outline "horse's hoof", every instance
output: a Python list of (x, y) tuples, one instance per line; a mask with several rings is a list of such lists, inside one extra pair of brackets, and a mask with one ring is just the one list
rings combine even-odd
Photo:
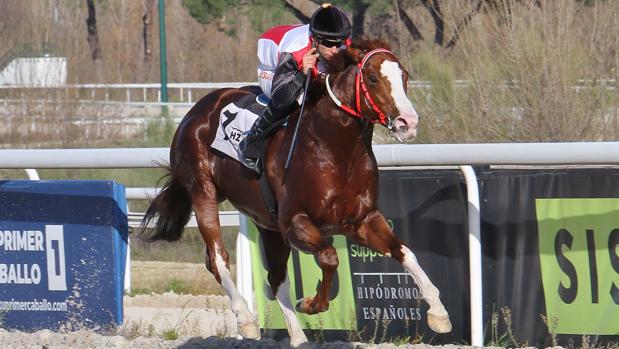
[(329, 309), (329, 305), (328, 301), (324, 306), (319, 306), (316, 301), (316, 297), (306, 297), (298, 301), (295, 308), (297, 312), (306, 313), (304, 314), (313, 315), (325, 311)]
[(290, 342), (289, 344), (291, 348), (302, 348), (307, 346), (308, 342), (308, 341), (304, 333), (301, 333), (303, 334), (293, 336), (290, 338)]
[(452, 325), (450, 321), (449, 316), (447, 313), (439, 315), (432, 314), (428, 312), (427, 314), (428, 318), (428, 324), (431, 329), (437, 333), (447, 333), (452, 331)]
[(250, 322), (238, 323), (238, 332), (243, 338), (254, 339), (258, 340), (261, 338), (260, 331), (258, 325), (256, 321), (254, 321)]

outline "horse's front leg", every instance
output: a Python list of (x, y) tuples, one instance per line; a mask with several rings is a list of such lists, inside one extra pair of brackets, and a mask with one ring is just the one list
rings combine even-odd
[(283, 313), (290, 337), (290, 346), (295, 349), (308, 341), (296, 316), (289, 293), (289, 280), (287, 274), (287, 263), (290, 253), (290, 247), (284, 242), (281, 233), (258, 227), (260, 234), (260, 238), (263, 244), (264, 254), (268, 272), (267, 279), (274, 295)]
[(317, 293), (314, 297), (305, 297), (297, 303), (296, 310), (303, 313), (310, 314), (316, 314), (328, 310), (329, 304), (328, 293), (332, 283), (333, 276), (339, 264), (339, 262), (336, 250), (332, 246), (332, 237), (323, 237), (321, 233), (311, 221), (305, 213), (295, 215), (292, 219), (291, 224), (287, 237), (291, 244), (298, 249), (305, 252), (314, 254), (322, 271), (322, 278)]
[(431, 329), (438, 333), (446, 333), (451, 331), (452, 327), (448, 314), (444, 306), (440, 301), (439, 290), (435, 287), (421, 267), (412, 251), (400, 240), (395, 236), (383, 214), (377, 210), (369, 214), (364, 222), (353, 238), (359, 243), (376, 251), (393, 258), (403, 265), (407, 271), (411, 274), (420, 291), (423, 298), (429, 305), (428, 316), (428, 324)]

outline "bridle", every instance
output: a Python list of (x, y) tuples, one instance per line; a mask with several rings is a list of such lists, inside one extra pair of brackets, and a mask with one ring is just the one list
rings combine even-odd
[[(356, 109), (343, 104), (334, 94), (329, 83), (329, 75), (326, 76), (326, 88), (330, 97), (337, 106), (353, 116), (368, 122), (381, 124), (390, 130), (394, 127), (392, 119), (378, 107), (369, 93), (363, 78), (363, 68), (365, 64), (372, 55), (379, 53), (388, 53), (392, 55), (394, 54), (390, 51), (383, 48), (379, 48), (368, 52), (357, 65), (355, 76), (355, 103)], [(361, 92), (362, 90), (365, 103), (369, 107), (377, 114), (378, 119), (369, 119), (362, 114), (361, 107)]]

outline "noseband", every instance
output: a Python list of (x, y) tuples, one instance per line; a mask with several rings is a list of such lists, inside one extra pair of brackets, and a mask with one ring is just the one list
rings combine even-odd
[[(326, 86), (328, 94), (337, 106), (353, 116), (368, 122), (381, 124), (391, 130), (393, 127), (393, 122), (378, 106), (370, 95), (363, 78), (363, 68), (365, 64), (372, 55), (379, 53), (388, 53), (392, 55), (394, 54), (387, 49), (379, 48), (368, 52), (357, 65), (355, 76), (355, 99), (356, 109), (343, 104), (333, 93), (329, 83), (329, 74), (326, 78)], [(378, 119), (369, 119), (363, 116), (361, 109), (361, 91), (363, 92), (365, 104), (369, 107), (377, 114)]]

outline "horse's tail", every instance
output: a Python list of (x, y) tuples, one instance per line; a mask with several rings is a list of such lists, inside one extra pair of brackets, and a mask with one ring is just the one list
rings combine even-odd
[(163, 178), (168, 177), (166, 182), (161, 191), (151, 202), (145, 214), (140, 226), (142, 232), (146, 232), (146, 229), (151, 221), (156, 217), (158, 217), (153, 231), (148, 234), (148, 241), (164, 240), (169, 241), (176, 241), (180, 239), (185, 226), (190, 218), (192, 207), (190, 198), (186, 190), (180, 182), (170, 172)]

